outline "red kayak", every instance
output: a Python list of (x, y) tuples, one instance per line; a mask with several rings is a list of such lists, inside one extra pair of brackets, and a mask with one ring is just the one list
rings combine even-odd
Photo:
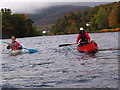
[(83, 46), (79, 45), (78, 44), (77, 50), (80, 52), (85, 52), (94, 53), (98, 51), (98, 47), (96, 43), (93, 41), (91, 41), (91, 42)]

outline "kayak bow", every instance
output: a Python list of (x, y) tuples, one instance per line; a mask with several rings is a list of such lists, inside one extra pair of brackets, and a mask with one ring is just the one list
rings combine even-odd
[(94, 53), (98, 51), (98, 47), (96, 43), (93, 41), (92, 40), (89, 44), (82, 46), (78, 45), (77, 50), (82, 53), (83, 52), (85, 52)]

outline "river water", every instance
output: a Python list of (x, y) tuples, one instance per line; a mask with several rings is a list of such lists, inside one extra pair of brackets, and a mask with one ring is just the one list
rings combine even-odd
[[(58, 45), (63, 44), (70, 43), (74, 43), (77, 36), (77, 34), (69, 35), (64, 35), (46, 36), (34, 37), (22, 38), (18, 38), (17, 41), (21, 43), (24, 47), (32, 49), (36, 49), (39, 51), (30, 55), (27, 50), (23, 50), (23, 54), (15, 56), (10, 56), (7, 54), (11, 51), (6, 49), (7, 44), (2, 44), (2, 52), (0, 52), (2, 56), (2, 70), (0, 71), (2, 74), (2, 87), (17, 88), (30, 88), (34, 87), (41, 88), (118, 88), (118, 79), (119, 81), (118, 74), (118, 56), (119, 58), (118, 52), (120, 52), (118, 49), (118, 32), (111, 32), (109, 33), (96, 33), (90, 34), (91, 38), (91, 40), (93, 40), (97, 43), (100, 50), (95, 54), (91, 54), (79, 53), (76, 49), (77, 45), (68, 46), (64, 47), (58, 47)], [(12, 41), (10, 39), (5, 39), (4, 41), (8, 42)]]

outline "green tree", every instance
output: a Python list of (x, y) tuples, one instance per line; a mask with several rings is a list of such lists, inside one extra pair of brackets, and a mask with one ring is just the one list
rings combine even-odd
[(19, 14), (13, 14), (12, 17), (12, 23), (16, 29), (19, 33), (19, 37), (23, 37), (26, 36), (26, 19), (24, 18)]
[(90, 23), (90, 31), (95, 31), (99, 28), (96, 27), (98, 27), (98, 23), (97, 25), (95, 21), (96, 21), (96, 18), (94, 17), (95, 18), (91, 18)]
[(96, 17), (95, 15), (96, 20), (96, 24), (98, 24), (98, 29), (108, 28), (109, 23), (108, 19), (108, 15), (106, 10), (102, 7), (100, 7), (99, 12), (98, 10)]
[[(39, 32), (35, 30), (37, 29), (33, 27), (33, 23), (35, 23), (30, 19), (29, 19), (27, 15), (23, 14), (10, 14), (12, 13), (10, 9), (3, 8), (5, 9), (1, 9), (2, 17), (2, 32), (3, 38), (9, 38), (13, 35), (16, 35), (14, 36), (19, 37), (32, 36), (36, 35), (36, 31), (37, 33)], [(39, 33), (41, 33), (40, 31)], [(39, 35), (38, 33), (37, 35)]]

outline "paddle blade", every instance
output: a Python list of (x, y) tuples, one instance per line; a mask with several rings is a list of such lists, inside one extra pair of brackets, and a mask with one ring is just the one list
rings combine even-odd
[(34, 49), (27, 49), (30, 53), (34, 53), (38, 51)]
[(31, 53), (39, 52), (37, 50), (33, 49), (23, 48), (22, 46), (22, 49), (26, 49), (27, 50)]
[(72, 44), (62, 44), (60, 45), (59, 46), (59, 47), (68, 46)]

